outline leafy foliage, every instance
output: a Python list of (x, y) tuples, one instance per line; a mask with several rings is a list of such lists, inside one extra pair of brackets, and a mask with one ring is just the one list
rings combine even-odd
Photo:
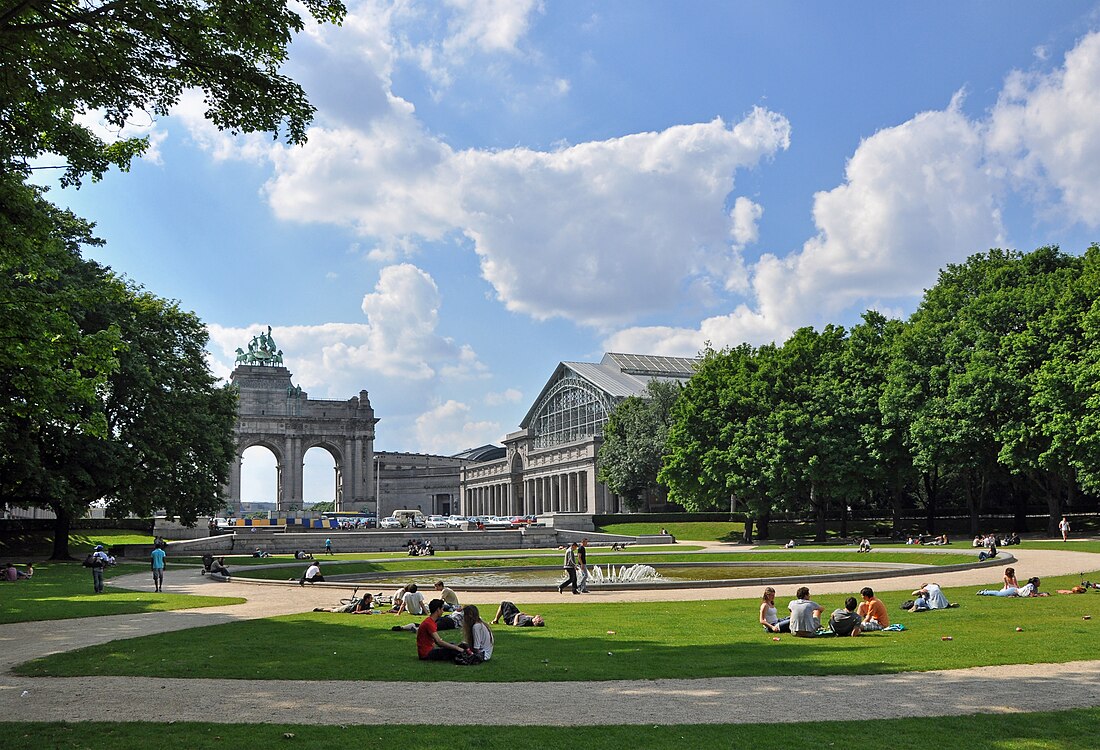
[(66, 160), (63, 184), (79, 184), (85, 174), (98, 179), (112, 164), (124, 169), (147, 144), (143, 139), (127, 139), (108, 145), (77, 118), (98, 111), (110, 127), (122, 129), (133, 116), (165, 116), (186, 89), (202, 90), (207, 116), (218, 128), (246, 132), (284, 132), (289, 143), (302, 143), (314, 111), (300, 86), (279, 72), (293, 34), (305, 28), (305, 21), (296, 9), (303, 9), (318, 22), (340, 22), (346, 11), (340, 0), (302, 0), (292, 5), (284, 0), (61, 0), (57, 1), (1, 0), (0, 9), (0, 149), (0, 172), (27, 172), (29, 160), (52, 153)]

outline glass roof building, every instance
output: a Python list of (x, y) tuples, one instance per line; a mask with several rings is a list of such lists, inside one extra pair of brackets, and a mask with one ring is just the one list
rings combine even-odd
[(621, 512), (623, 502), (596, 480), (596, 463), (604, 426), (613, 408), (626, 397), (643, 395), (649, 381), (655, 379), (685, 382), (693, 375), (698, 359), (607, 352), (599, 363), (560, 362), (520, 423), (520, 429), (505, 438), (505, 457), (464, 468), (461, 486), (464, 512), (470, 515), (534, 515), (564, 513), (586, 515)]

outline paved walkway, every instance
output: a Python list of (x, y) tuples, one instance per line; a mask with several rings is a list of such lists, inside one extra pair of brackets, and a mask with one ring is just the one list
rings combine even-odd
[[(100, 678), (26, 678), (10, 674), (11, 667), (32, 658), (129, 637), (308, 610), (333, 603), (345, 587), (309, 587), (212, 583), (188, 571), (169, 569), (167, 590), (245, 596), (249, 602), (231, 607), (7, 625), (0, 629), (0, 715), (28, 720), (201, 721), (342, 724), (392, 723), (412, 706), (445, 705), (449, 722), (483, 724), (486, 705), (524, 706), (523, 712), (493, 711), (493, 723), (525, 725), (731, 723), (906, 717), (1064, 709), (1100, 705), (1100, 660), (1051, 665), (1018, 665), (866, 677), (865, 684), (873, 682), (874, 700), (852, 700), (852, 677), (767, 677), (586, 682), (583, 701), (577, 701), (577, 683), (429, 683), (196, 680), (122, 677)], [(596, 602), (756, 598), (759, 586), (670, 591), (633, 591), (566, 597), (552, 593), (524, 594), (516, 599), (525, 605), (549, 602), (583, 605)], [(1012, 548), (1020, 575), (1048, 577), (1098, 569), (1099, 556), (1076, 552)], [(981, 569), (938, 575), (938, 582), (946, 586), (983, 586), (999, 579), (999, 570)], [(898, 590), (917, 586), (925, 576), (884, 579), (876, 588)], [(147, 575), (116, 578), (115, 585), (138, 590), (152, 589)], [(814, 594), (850, 593), (852, 583), (814, 585)], [(463, 597), (477, 604), (494, 604), (501, 594), (491, 593)], [(110, 696), (109, 700), (87, 701), (91, 692)]]

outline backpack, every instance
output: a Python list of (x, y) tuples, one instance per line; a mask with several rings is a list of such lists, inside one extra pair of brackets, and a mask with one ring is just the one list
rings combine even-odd
[(95, 562), (95, 558), (94, 553), (89, 553), (81, 565), (84, 567), (90, 568), (94, 566)]
[(906, 610), (911, 610), (915, 604), (914, 600), (908, 600), (900, 605), (901, 609)]

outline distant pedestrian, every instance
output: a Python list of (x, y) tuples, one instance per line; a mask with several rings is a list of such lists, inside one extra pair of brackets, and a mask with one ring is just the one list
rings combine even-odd
[(92, 572), (94, 593), (102, 593), (104, 589), (104, 584), (103, 573), (106, 567), (112, 562), (103, 545), (96, 545), (93, 552), (85, 561), (85, 565), (90, 568)]
[(166, 555), (165, 551), (162, 547), (158, 546), (151, 551), (151, 563), (152, 575), (156, 593), (162, 591)]
[(566, 550), (563, 561), (563, 567), (566, 577), (558, 586), (558, 592), (560, 595), (565, 587), (569, 586), (574, 594), (580, 594), (577, 585), (576, 552), (578, 546), (576, 542), (572, 542)]
[(1058, 525), (1060, 531), (1064, 542), (1068, 541), (1068, 536), (1070, 529), (1070, 524), (1067, 518), (1064, 515)]
[(588, 543), (588, 538), (583, 538), (577, 550), (578, 576), (578, 588), (581, 593), (589, 593), (587, 587), (587, 582), (589, 575), (587, 564), (586, 547)]
[(332, 546), (332, 542), (330, 538), (326, 538), (325, 543), (325, 551), (330, 555), (334, 555)]

